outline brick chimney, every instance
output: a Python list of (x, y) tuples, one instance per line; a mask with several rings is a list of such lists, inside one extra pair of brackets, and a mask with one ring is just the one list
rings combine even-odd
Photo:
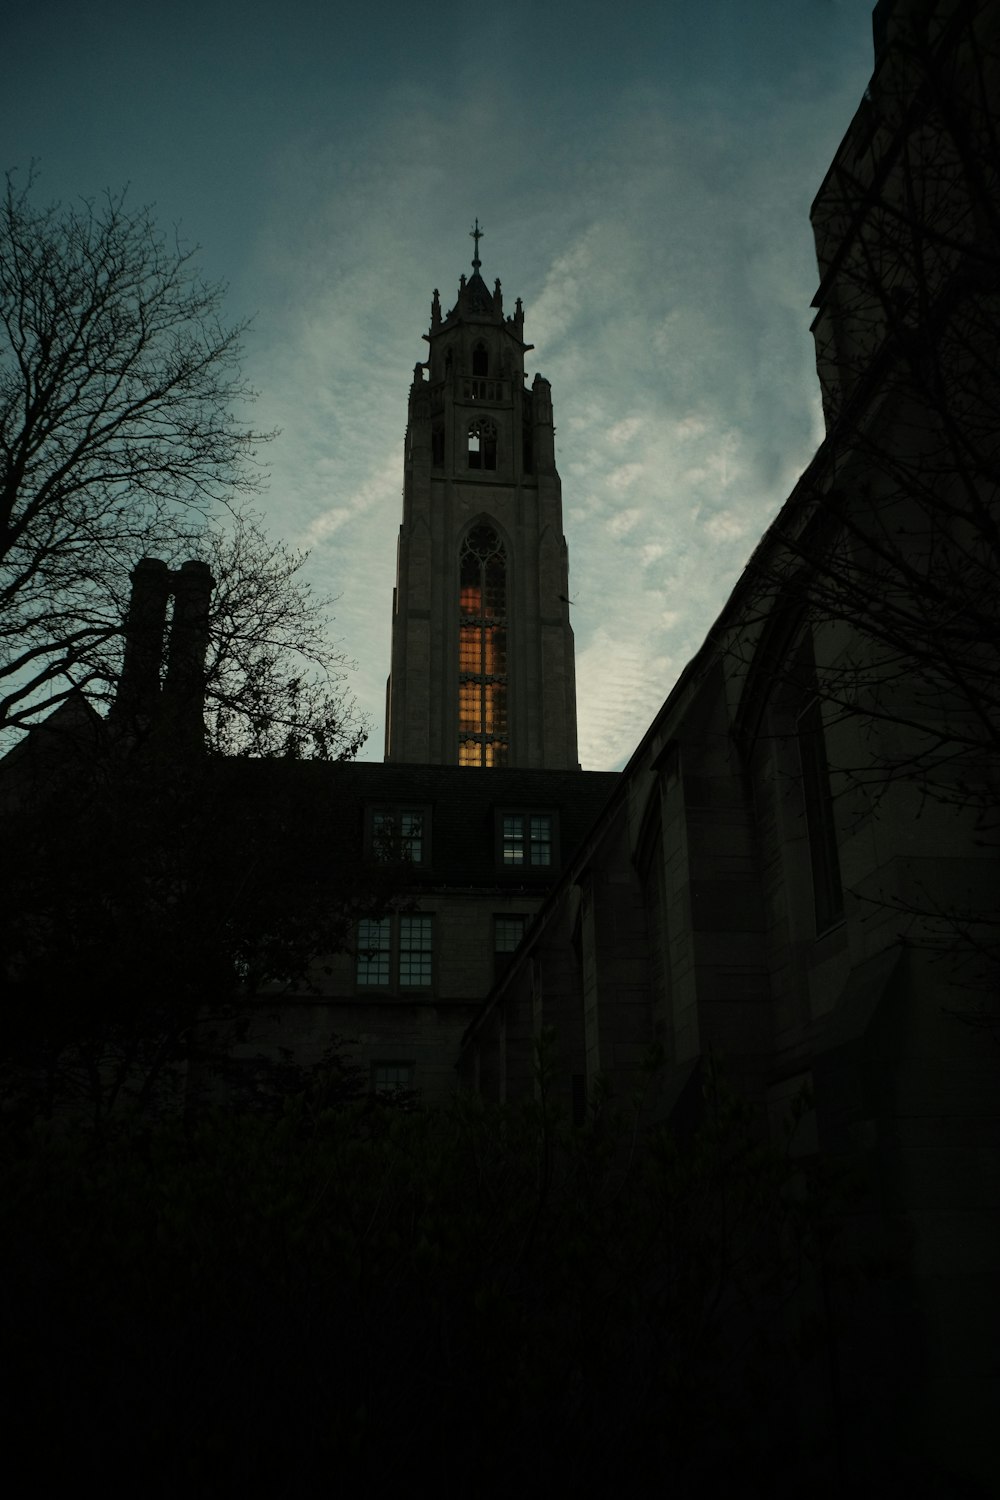
[(131, 573), (132, 590), (124, 630), (124, 656), (122, 670), (111, 718), (141, 732), (147, 732), (158, 712), (160, 696), (160, 675), (167, 604), (171, 589), (171, 573), (164, 561), (154, 558), (142, 558)]
[(163, 689), (162, 708), (172, 733), (190, 744), (192, 750), (202, 748), (204, 743), (204, 714), (205, 666), (208, 644), (210, 603), (215, 581), (207, 563), (191, 560), (171, 575), (174, 607), (168, 645), (167, 668)]
[[(131, 574), (132, 590), (126, 619), (123, 668), (110, 719), (133, 735), (144, 738), (153, 730), (164, 732), (180, 747), (198, 752), (204, 745), (204, 696), (210, 601), (215, 582), (207, 563), (191, 560), (174, 572), (161, 559), (143, 558)], [(161, 686), (168, 600), (173, 596), (174, 607), (166, 649), (166, 672)]]

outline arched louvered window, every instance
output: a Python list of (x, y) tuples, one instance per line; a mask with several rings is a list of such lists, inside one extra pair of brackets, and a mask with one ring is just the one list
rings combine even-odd
[(507, 585), (505, 548), (497, 532), (487, 524), (478, 524), (467, 534), (460, 555), (459, 764), (473, 766), (502, 766), (507, 764)]

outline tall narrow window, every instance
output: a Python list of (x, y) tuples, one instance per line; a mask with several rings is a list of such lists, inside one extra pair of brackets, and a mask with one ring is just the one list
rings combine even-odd
[(502, 541), (492, 527), (482, 524), (473, 528), (465, 539), (460, 558), (459, 686), (459, 764), (474, 766), (501, 766), (507, 764), (507, 732), (506, 557)]
[(798, 738), (803, 780), (804, 803), (812, 869), (817, 933), (821, 933), (844, 915), (844, 905), (831, 791), (820, 699), (815, 699), (798, 720)]
[(505, 914), (494, 916), (494, 978), (498, 978), (506, 969), (523, 936), (527, 923), (527, 916)]
[(468, 430), (467, 441), (468, 465), (469, 469), (497, 470), (497, 433), (495, 424), (489, 418), (470, 423)]
[(432, 970), (432, 919), (430, 915), (414, 915), (400, 917), (399, 980), (401, 988), (427, 987), (431, 984)]
[(479, 341), (473, 349), (472, 360), (472, 372), (474, 376), (487, 376), (489, 372), (488, 354), (485, 345)]
[(357, 952), (357, 982), (359, 986), (385, 986), (389, 984), (390, 970), (390, 918), (377, 919), (362, 919), (358, 925)]

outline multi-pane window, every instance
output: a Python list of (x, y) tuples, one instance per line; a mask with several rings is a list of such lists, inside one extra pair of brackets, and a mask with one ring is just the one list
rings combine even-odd
[(357, 954), (357, 982), (359, 986), (385, 986), (389, 984), (390, 970), (390, 918), (362, 919), (358, 925)]
[(371, 1085), (373, 1093), (392, 1093), (398, 1090), (412, 1090), (415, 1070), (413, 1062), (391, 1061), (376, 1061), (371, 1064)]
[(812, 870), (817, 932), (822, 932), (844, 915), (844, 903), (828, 764), (826, 754), (821, 703), (817, 698), (798, 719), (798, 739), (803, 781), (804, 802)]
[(502, 815), (502, 862), (505, 867), (515, 868), (527, 865), (538, 867), (550, 866), (552, 862), (553, 838), (553, 820), (551, 815), (514, 813)]
[(424, 812), (420, 809), (379, 809), (372, 813), (372, 851), (376, 859), (383, 862), (399, 861), (418, 865), (424, 860)]
[(363, 919), (358, 923), (356, 958), (356, 980), (359, 987), (379, 987), (385, 989), (414, 989), (431, 987), (433, 975), (433, 918), (428, 913), (401, 915), (395, 918)]
[(523, 936), (527, 923), (527, 916), (520, 914), (506, 914), (494, 916), (494, 976), (499, 977), (508, 965)]
[(409, 988), (430, 986), (432, 974), (432, 918), (428, 914), (404, 915), (400, 919), (399, 974), (400, 986)]
[(497, 915), (495, 919), (495, 952), (511, 953), (517, 948), (525, 929), (527, 918), (523, 915)]
[(506, 555), (502, 541), (493, 527), (483, 524), (473, 527), (464, 541), (460, 559), (459, 681), (459, 764), (474, 766), (501, 766), (507, 764), (507, 642), (506, 621), (507, 599)]

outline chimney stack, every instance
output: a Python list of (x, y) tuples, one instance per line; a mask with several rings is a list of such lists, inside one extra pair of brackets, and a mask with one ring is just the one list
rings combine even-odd
[(171, 589), (171, 574), (165, 562), (155, 558), (142, 558), (131, 573), (132, 590), (125, 625), (124, 659), (118, 689), (111, 715), (116, 720), (123, 720), (139, 730), (148, 730), (158, 710), (160, 695), (160, 673), (167, 604)]
[(167, 668), (163, 691), (163, 706), (169, 717), (172, 731), (190, 740), (192, 749), (201, 747), (204, 740), (204, 717), (205, 666), (208, 644), (210, 601), (215, 582), (208, 564), (190, 559), (171, 575), (174, 598), (174, 607), (168, 646)]
[[(203, 747), (205, 668), (208, 643), (210, 601), (215, 582), (207, 563), (191, 560), (172, 572), (162, 559), (142, 558), (131, 574), (132, 590), (126, 621), (123, 667), (117, 694), (110, 718), (141, 738), (162, 725), (174, 739), (195, 752)], [(161, 688), (167, 605), (172, 594), (174, 606), (166, 652), (166, 674)]]

